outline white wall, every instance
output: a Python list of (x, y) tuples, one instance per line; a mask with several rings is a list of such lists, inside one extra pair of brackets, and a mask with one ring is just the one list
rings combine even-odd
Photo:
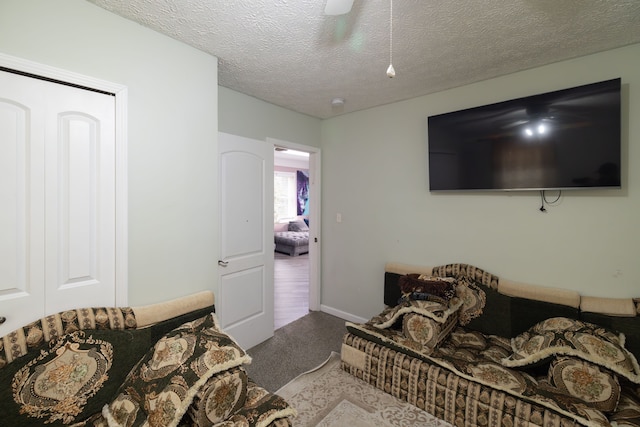
[(267, 137), (298, 144), (319, 147), (321, 143), (321, 120), (280, 107), (227, 88), (219, 87), (219, 131), (264, 141)]
[(218, 250), (217, 169), (217, 59), (211, 56), (110, 13), (84, 0), (1, 0), (0, 5), (0, 52), (10, 55), (128, 86), (129, 264), (129, 305), (154, 303), (205, 289), (217, 289), (216, 261)]
[[(323, 121), (322, 304), (336, 310), (367, 318), (379, 312), (383, 306), (382, 297), (384, 262), (391, 261), (431, 266), (459, 262), (475, 265), (499, 276), (522, 282), (577, 290), (586, 295), (614, 297), (640, 297), (640, 120), (640, 48), (639, 44), (526, 71), (443, 92)], [(540, 212), (539, 192), (444, 194), (431, 194), (428, 189), (426, 118), (431, 115), (608, 79), (621, 76), (623, 87), (623, 189), (618, 191), (565, 191), (559, 205)], [(336, 213), (342, 213), (342, 223), (336, 223)]]

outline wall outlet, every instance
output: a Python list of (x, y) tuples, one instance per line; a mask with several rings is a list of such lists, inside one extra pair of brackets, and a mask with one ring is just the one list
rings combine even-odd
[(336, 216), (336, 221), (337, 223), (341, 223), (342, 221), (342, 215), (341, 213), (337, 213)]

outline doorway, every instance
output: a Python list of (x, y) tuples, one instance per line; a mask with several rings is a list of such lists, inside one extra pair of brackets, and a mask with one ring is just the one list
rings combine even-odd
[[(290, 203), (295, 205), (276, 207), (274, 217), (274, 230), (285, 231), (290, 221), (298, 222), (303, 221), (308, 225), (308, 252), (298, 251), (293, 255), (276, 251), (274, 255), (274, 327), (277, 329), (313, 311), (319, 310), (319, 261), (320, 253), (319, 236), (320, 188), (319, 184), (320, 158), (319, 150), (311, 147), (273, 139), (267, 139), (274, 147), (274, 199), (282, 198), (285, 192), (295, 192), (290, 198)], [(299, 182), (307, 177), (308, 181), (308, 204), (302, 200), (297, 200), (300, 192)], [(278, 191), (278, 181), (282, 185)], [(278, 200), (274, 200), (274, 204), (278, 204)]]

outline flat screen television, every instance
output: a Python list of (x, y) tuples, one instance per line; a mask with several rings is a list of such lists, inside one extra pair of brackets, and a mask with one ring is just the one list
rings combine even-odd
[(428, 117), (429, 191), (489, 190), (533, 190), (603, 188), (621, 188), (621, 78), (610, 80)]

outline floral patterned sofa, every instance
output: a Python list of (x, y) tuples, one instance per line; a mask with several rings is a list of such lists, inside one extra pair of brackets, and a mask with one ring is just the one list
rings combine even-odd
[(456, 426), (640, 426), (640, 368), (636, 359), (640, 353), (640, 299), (619, 299), (584, 297), (575, 292), (511, 282), (468, 264), (451, 264), (432, 268), (389, 263), (385, 269), (384, 299), (387, 308), (364, 324), (348, 323), (342, 349), (342, 366), (345, 371)]
[(297, 413), (283, 399), (258, 386), (248, 378), (244, 366), (252, 360), (237, 343), (220, 328), (214, 313), (213, 293), (204, 292), (164, 303), (138, 307), (86, 308), (70, 310), (43, 318), (0, 338), (0, 410), (2, 425), (21, 426), (151, 426), (155, 427), (176, 426), (263, 426), (282, 427), (291, 425), (291, 418)]

